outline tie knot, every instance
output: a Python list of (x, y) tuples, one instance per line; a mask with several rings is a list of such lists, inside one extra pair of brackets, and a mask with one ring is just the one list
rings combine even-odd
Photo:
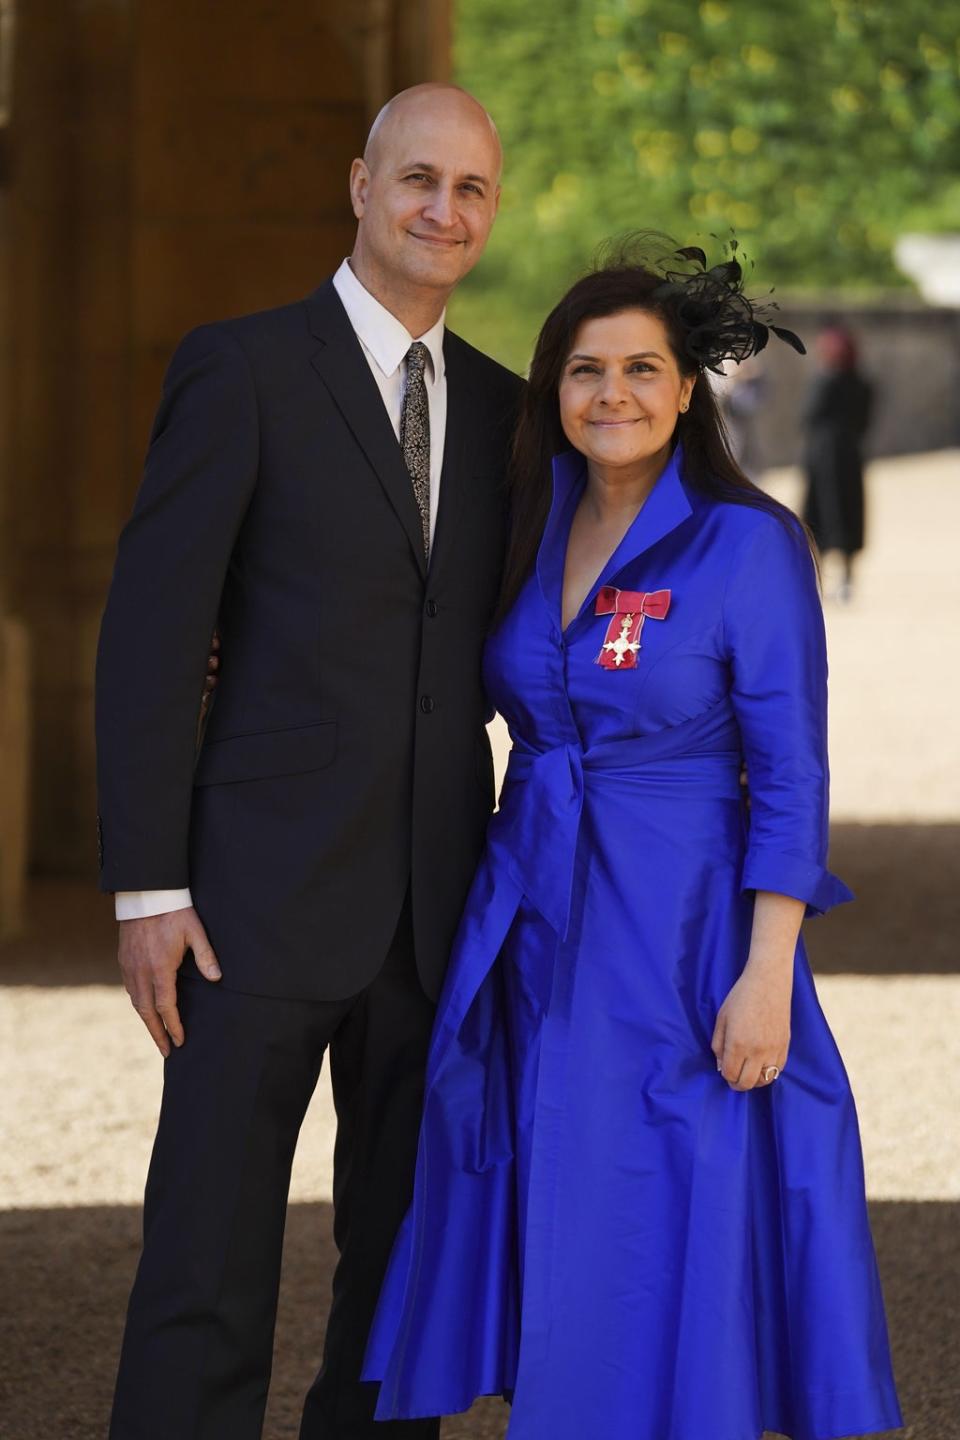
[(416, 341), (411, 344), (406, 356), (408, 376), (418, 377), (423, 375), (429, 351), (422, 341)]

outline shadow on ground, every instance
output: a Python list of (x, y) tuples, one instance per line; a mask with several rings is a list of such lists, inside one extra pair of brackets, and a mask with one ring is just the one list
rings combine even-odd
[(823, 921), (813, 921), (804, 930), (812, 966), (818, 973), (883, 974), (950, 974), (960, 972), (960, 863), (960, 824), (888, 825), (837, 823), (831, 829), (830, 867), (855, 891), (856, 904), (840, 906)]
[[(0, 1214), (5, 1300), (0, 1349), (0, 1410), (4, 1440), (104, 1440), (126, 1296), (136, 1262), (140, 1217), (134, 1208), (102, 1207), (47, 1211), (17, 1211)], [(956, 1242), (960, 1204), (878, 1202), (871, 1207), (902, 1402), (908, 1423), (905, 1440), (949, 1440), (960, 1435), (960, 1400), (955, 1343), (960, 1297), (960, 1262)], [(333, 1258), (330, 1206), (316, 1204), (292, 1206), (288, 1224), (272, 1390), (264, 1440), (296, 1440), (301, 1399), (317, 1368)], [(444, 1426), (444, 1440), (500, 1440), (507, 1411), (498, 1401), (484, 1401), (467, 1416), (455, 1417)]]
[[(954, 973), (960, 970), (960, 952), (955, 939), (960, 930), (960, 887), (957, 883), (957, 857), (960, 852), (960, 824), (904, 825), (865, 825), (846, 823), (833, 826), (830, 865), (854, 890), (858, 904), (833, 911), (827, 924), (811, 924), (806, 930), (813, 968), (824, 973)], [(31, 886), (28, 929), (23, 938), (0, 946), (0, 985), (66, 986), (116, 982), (117, 977), (111, 900), (96, 893), (95, 885), (42, 879)]]

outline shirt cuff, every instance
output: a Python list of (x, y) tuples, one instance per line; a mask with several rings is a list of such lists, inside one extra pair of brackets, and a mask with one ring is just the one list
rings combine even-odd
[(823, 866), (783, 852), (760, 851), (747, 853), (740, 890), (764, 891), (784, 894), (806, 902), (808, 915), (821, 915), (836, 905), (853, 900), (853, 893), (842, 881)]
[(145, 918), (189, 908), (193, 905), (190, 888), (181, 889), (149, 890), (126, 892), (117, 892), (115, 896), (115, 913), (117, 921), (140, 918)]

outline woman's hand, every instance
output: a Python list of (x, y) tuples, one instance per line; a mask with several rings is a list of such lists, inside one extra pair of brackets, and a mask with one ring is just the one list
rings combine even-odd
[(719, 1011), (711, 1047), (717, 1058), (719, 1070), (733, 1089), (745, 1091), (770, 1082), (762, 1080), (761, 1073), (766, 1066), (774, 1065), (784, 1070), (789, 1046), (792, 972), (782, 965), (765, 971), (751, 969), (749, 963), (729, 992)]
[(721, 1075), (735, 1089), (743, 1092), (774, 1081), (763, 1079), (762, 1072), (769, 1066), (785, 1069), (790, 1039), (790, 1019), (794, 960), (797, 938), (804, 911), (803, 902), (784, 895), (757, 892), (750, 952), (746, 966), (720, 1007), (711, 1044)]

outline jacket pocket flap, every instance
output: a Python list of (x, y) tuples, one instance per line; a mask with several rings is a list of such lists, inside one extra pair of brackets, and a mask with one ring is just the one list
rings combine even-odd
[(240, 735), (205, 743), (198, 759), (194, 775), (195, 787), (303, 773), (323, 768), (331, 763), (336, 752), (337, 726), (335, 720), (309, 726)]

